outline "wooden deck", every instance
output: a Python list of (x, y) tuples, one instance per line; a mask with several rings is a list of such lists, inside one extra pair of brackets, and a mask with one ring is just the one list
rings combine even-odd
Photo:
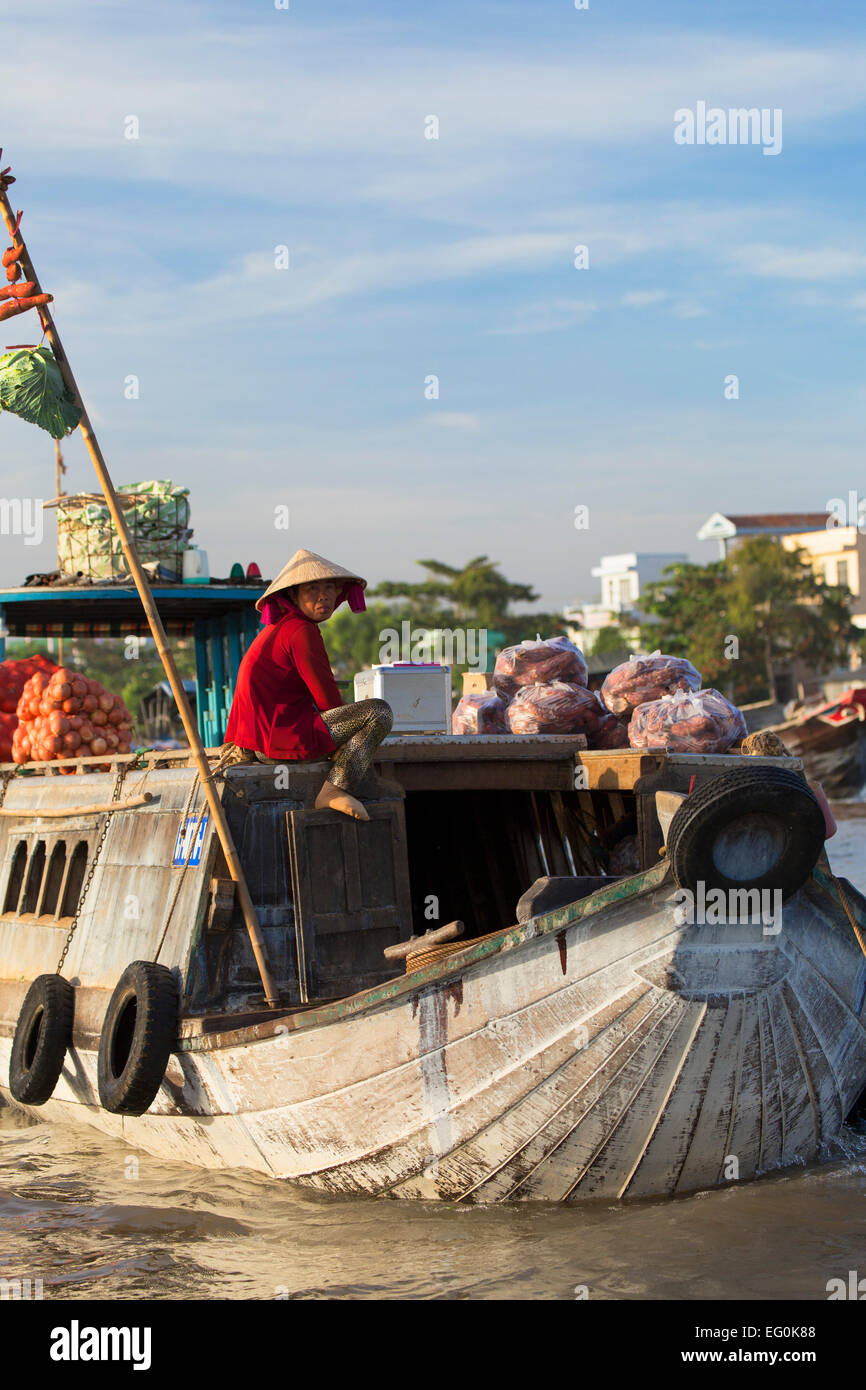
[[(408, 736), (389, 737), (382, 745), (375, 765), (379, 774), (399, 782), (408, 791), (461, 790), (574, 790), (624, 792), (650, 790), (644, 779), (652, 779), (653, 792), (663, 784), (670, 790), (687, 790), (693, 776), (697, 784), (736, 766), (737, 755), (670, 754), (662, 750), (588, 750), (584, 735)], [(802, 770), (799, 758), (750, 758), (749, 766), (767, 764)]]

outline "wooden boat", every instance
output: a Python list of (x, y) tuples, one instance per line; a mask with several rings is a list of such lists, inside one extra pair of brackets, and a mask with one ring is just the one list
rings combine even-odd
[(836, 699), (798, 713), (794, 718), (766, 726), (780, 736), (791, 753), (801, 759), (809, 781), (821, 783), (828, 797), (837, 799), (856, 798), (866, 785), (866, 704), (861, 697), (866, 695), (866, 691), (853, 689)]
[[(656, 793), (700, 788), (742, 765), (797, 768), (796, 760), (585, 752), (578, 738), (390, 739), (366, 790), (369, 824), (311, 808), (323, 765), (294, 765), (282, 779), (260, 765), (229, 768), (216, 781), (247, 875), (280, 998), (278, 1009), (265, 1008), (249, 942), (210, 819), (182, 845), (182, 830), (200, 809), (196, 770), (182, 751), (128, 761), (118, 811), (78, 811), (78, 805), (111, 803), (114, 774), (28, 775), (9, 782), (0, 822), (0, 1090), (7, 1099), (11, 1040), (29, 982), (55, 965), (102, 829), (107, 829), (65, 968), (76, 989), (73, 1041), (53, 1096), (33, 1115), (91, 1126), (156, 1156), (211, 1167), (248, 1168), (325, 1192), (478, 1202), (662, 1196), (708, 1187), (819, 1156), (866, 1085), (866, 956), (856, 936), (866, 931), (866, 901), (846, 884), (847, 909), (824, 856), (784, 908), (783, 930), (768, 934), (760, 920), (687, 926), (662, 843)], [(100, 1103), (96, 1056), (111, 990), (130, 960), (161, 961), (172, 969), (182, 998), (176, 1043), (158, 1095), (145, 1114), (110, 1114)], [(425, 926), (431, 897), (446, 915), (459, 908), (469, 932), (448, 954), (399, 974), (382, 952)], [(544, 875), (571, 886), (571, 902), (518, 919), (517, 897)], [(641, 860), (639, 871), (601, 881), (625, 830)]]
[[(818, 1156), (866, 1084), (866, 901), (817, 862), (825, 822), (791, 760), (587, 752), (574, 737), (388, 739), (363, 797), (371, 811), (367, 824), (313, 807), (327, 764), (218, 768), (205, 750), (169, 647), (158, 601), (146, 578), (47, 303), (37, 309), (113, 520), (190, 745), (189, 751), (76, 760), (81, 775), (58, 778), (56, 764), (0, 768), (0, 1092), (49, 1120), (87, 1124), (157, 1156), (212, 1167), (248, 1168), (327, 1192), (476, 1201), (671, 1195)], [(683, 868), (692, 862), (743, 886), (784, 878), (792, 893), (779, 932), (739, 914), (690, 926), (683, 918)], [(9, 168), (0, 170), (0, 212), (27, 281), (41, 287), (8, 197)], [(467, 939), (429, 952), (424, 927), (454, 917), (468, 923)], [(391, 961), (417, 937), (403, 975)], [(221, 641), (212, 684), (223, 686)]]

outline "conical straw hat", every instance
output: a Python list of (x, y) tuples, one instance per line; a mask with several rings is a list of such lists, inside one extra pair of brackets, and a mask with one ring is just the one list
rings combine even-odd
[(363, 589), (368, 582), (357, 574), (306, 549), (299, 549), (257, 601), (255, 607), (260, 611), (268, 598), (289, 587), (318, 580), (332, 579), (345, 581), (344, 588), (351, 583), (359, 583)]

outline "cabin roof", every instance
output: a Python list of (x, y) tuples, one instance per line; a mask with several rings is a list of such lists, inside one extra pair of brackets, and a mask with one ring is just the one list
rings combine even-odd
[[(150, 631), (138, 591), (133, 584), (32, 586), (0, 590), (0, 613), (5, 619), (6, 635), (11, 637), (62, 636), (122, 636)], [(199, 585), (162, 583), (151, 590), (166, 631), (175, 635), (192, 634), (196, 621), (221, 618), (233, 614), (251, 617), (259, 627), (259, 618), (253, 605), (267, 586), (267, 580), (249, 583), (214, 583)]]

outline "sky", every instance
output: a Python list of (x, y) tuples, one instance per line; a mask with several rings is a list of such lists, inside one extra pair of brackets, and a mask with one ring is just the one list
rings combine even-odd
[[(5, 16), (0, 145), (18, 180), (10, 192), (38, 272), (116, 485), (163, 477), (189, 488), (195, 540), (208, 551), (212, 576), (253, 560), (270, 576), (303, 546), (376, 580), (422, 577), (416, 561), (430, 556), (457, 565), (485, 553), (551, 608), (600, 597), (591, 571), (604, 553), (678, 551), (708, 563), (717, 550), (695, 534), (712, 512), (816, 511), (866, 484), (863, 449), (866, 246), (863, 234), (866, 97), (866, 12), (852, 3), (732, 0), (728, 3), (542, 0), (523, 3), (289, 0), (66, 3), (31, 0)], [(53, 445), (48, 435), (6, 413), (0, 415), (0, 498), (54, 497)], [(779, 111), (780, 152), (766, 155), (762, 144), (677, 144), (675, 113), (699, 107)], [(40, 546), (0, 534), (0, 583), (11, 587), (56, 563), (51, 522)], [(78, 433), (64, 443), (69, 491), (93, 490), (96, 478)], [(38, 340), (35, 314), (1, 326), (0, 345)], [(575, 508), (588, 508), (588, 526), (575, 527)], [(289, 530), (274, 524), (288, 506)]]

